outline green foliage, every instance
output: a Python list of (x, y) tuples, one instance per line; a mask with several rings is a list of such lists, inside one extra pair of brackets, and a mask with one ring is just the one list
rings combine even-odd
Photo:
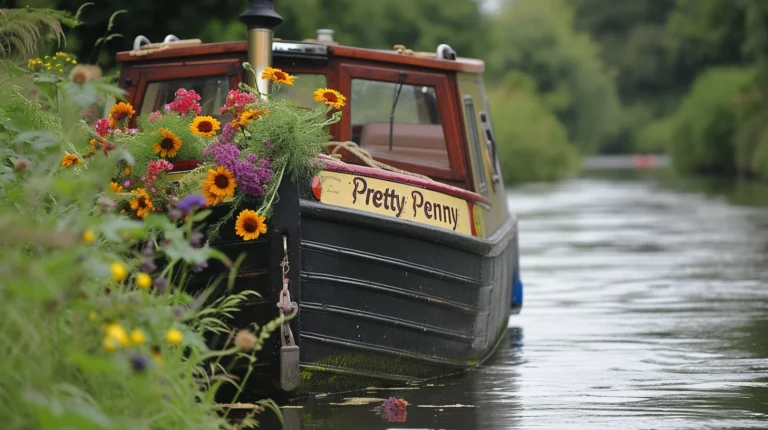
[[(317, 171), (312, 160), (323, 151), (323, 145), (331, 139), (324, 125), (320, 125), (326, 117), (328, 111), (324, 108), (316, 109), (305, 109), (297, 108), (294, 102), (287, 100), (276, 100), (269, 103), (269, 119), (262, 121), (251, 121), (248, 128), (250, 135), (243, 144), (246, 148), (246, 153), (251, 152), (259, 154), (274, 153), (271, 164), (274, 171), (284, 170), (295, 180), (309, 178)], [(263, 145), (266, 141), (270, 142), (269, 149)]]
[[(97, 80), (78, 85), (60, 75), (24, 75), (0, 83), (0, 102), (0, 266), (0, 359), (4, 365), (0, 367), (0, 419), (4, 429), (181, 429), (237, 429), (257, 425), (251, 414), (236, 423), (228, 421), (213, 398), (223, 385), (232, 383), (239, 393), (246, 381), (235, 381), (223, 364), (252, 366), (259, 346), (278, 326), (277, 320), (260, 327), (249, 327), (256, 335), (255, 349), (235, 346), (225, 350), (211, 350), (204, 341), (208, 337), (226, 338), (235, 333), (228, 323), (239, 306), (256, 293), (249, 291), (233, 293), (228, 285), (219, 299), (209, 296), (223, 279), (213, 283), (209, 289), (194, 297), (183, 289), (193, 266), (214, 259), (235, 270), (238, 265), (207, 245), (193, 245), (194, 222), (203, 220), (207, 212), (191, 213), (186, 223), (178, 225), (162, 214), (149, 214), (142, 223), (114, 212), (114, 196), (107, 188), (117, 161), (130, 156), (119, 149), (69, 168), (61, 165), (62, 155), (73, 150), (84, 135), (81, 123), (74, 121), (115, 89)], [(46, 84), (51, 91), (41, 91), (40, 84)], [(151, 265), (163, 261), (160, 269)], [(15, 76), (18, 70), (7, 68)], [(263, 404), (274, 409), (270, 401)]]
[(48, 30), (59, 44), (63, 41), (64, 31), (62, 25), (75, 28), (79, 23), (72, 14), (60, 10), (28, 8), (20, 9), (0, 9), (0, 56), (6, 57), (27, 58), (33, 56), (37, 51), (38, 43)]
[(569, 139), (585, 152), (593, 151), (617, 133), (620, 108), (611, 74), (607, 71), (599, 54), (599, 47), (588, 35), (574, 30), (574, 12), (564, 1), (556, 0), (543, 2), (535, 0), (520, 0), (509, 4), (496, 19), (493, 31), (495, 47), (494, 55), (489, 59), (489, 68), (498, 80), (510, 70), (518, 70), (529, 75), (535, 80), (537, 88), (549, 107), (553, 109), (568, 131)]
[(160, 132), (161, 128), (169, 130), (180, 139), (182, 144), (175, 158), (181, 160), (201, 160), (203, 156), (203, 150), (209, 144), (206, 140), (193, 134), (189, 127), (191, 118), (173, 114), (166, 114), (152, 122), (148, 121), (149, 113), (139, 116), (138, 125), (142, 132), (134, 136), (126, 136), (122, 139), (116, 139), (117, 142), (123, 143), (134, 157), (133, 176), (140, 177), (146, 173), (147, 163), (156, 160), (158, 156), (154, 149), (154, 144), (159, 143), (162, 139)]
[(546, 181), (560, 179), (577, 171), (579, 167), (579, 156), (575, 148), (569, 143), (566, 130), (537, 94), (529, 89), (531, 80), (519, 75), (515, 75), (490, 95), (490, 102), (495, 120), (494, 127), (497, 140), (499, 161), (506, 184), (514, 184), (527, 181)]
[(735, 141), (739, 125), (745, 114), (737, 101), (754, 83), (755, 69), (732, 68), (715, 68), (705, 72), (696, 80), (690, 93), (683, 101), (674, 121), (675, 127), (669, 149), (675, 168), (682, 172), (691, 173), (711, 173), (734, 174), (737, 169), (737, 151)]

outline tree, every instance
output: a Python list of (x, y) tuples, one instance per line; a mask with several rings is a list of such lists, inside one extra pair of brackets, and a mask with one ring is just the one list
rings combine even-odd
[(499, 80), (510, 70), (519, 70), (535, 79), (537, 89), (567, 128), (570, 139), (583, 151), (590, 152), (597, 150), (616, 134), (620, 117), (620, 105), (616, 94), (614, 81), (599, 54), (599, 47), (588, 34), (574, 31), (574, 11), (561, 0), (554, 0), (543, 2), (535, 0), (519, 0), (505, 6), (495, 21), (493, 32), (494, 49), (489, 66), (493, 77)]

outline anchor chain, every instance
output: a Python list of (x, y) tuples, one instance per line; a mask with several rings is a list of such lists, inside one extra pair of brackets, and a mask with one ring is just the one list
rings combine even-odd
[(295, 339), (290, 327), (289, 322), (298, 312), (298, 304), (290, 299), (289, 283), (288, 274), (290, 270), (290, 265), (288, 257), (287, 237), (283, 234), (282, 238), (283, 242), (284, 258), (280, 264), (282, 272), (282, 288), (277, 305), (279, 309), (281, 329), (281, 342), (282, 346), (295, 346)]

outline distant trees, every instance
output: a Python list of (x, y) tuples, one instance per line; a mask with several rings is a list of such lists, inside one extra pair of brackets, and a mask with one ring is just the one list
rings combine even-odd
[(613, 77), (606, 68), (603, 60), (600, 56), (600, 48), (588, 34), (574, 30), (574, 11), (563, 0), (519, 0), (505, 6), (495, 20), (492, 32), (493, 52), (488, 57), (491, 76), (500, 83), (510, 71), (523, 72), (533, 80), (545, 106), (551, 109), (564, 125), (568, 133), (568, 139), (584, 152), (594, 152), (617, 135), (620, 116), (620, 106)]

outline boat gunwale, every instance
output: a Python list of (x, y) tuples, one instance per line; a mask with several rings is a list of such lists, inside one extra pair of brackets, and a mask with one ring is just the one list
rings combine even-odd
[(494, 257), (500, 255), (510, 246), (510, 242), (517, 237), (517, 218), (511, 215), (487, 238), (467, 235), (446, 229), (412, 221), (349, 208), (322, 203), (310, 197), (302, 197), (300, 201), (301, 211), (301, 217), (321, 220), (358, 226), (363, 228), (398, 234), (427, 241), (432, 243), (470, 252), (485, 257)]
[(488, 199), (478, 193), (433, 180), (429, 180), (418, 177), (396, 172), (371, 167), (340, 162), (334, 159), (330, 159), (324, 158), (324, 170), (340, 173), (359, 175), (406, 185), (415, 186), (465, 200), (471, 203), (489, 208), (492, 204)]
[[(394, 51), (356, 47), (333, 44), (327, 44), (328, 52), (327, 57), (337, 57), (393, 63), (433, 69), (474, 73), (482, 73), (486, 70), (484, 61), (477, 59), (459, 57), (455, 60), (447, 60), (429, 57), (404, 54)], [(116, 60), (120, 63), (133, 63), (145, 61), (185, 57), (208, 56), (232, 53), (247, 53), (247, 41), (234, 41), (232, 42), (215, 42), (173, 47), (137, 55), (137, 51), (121, 51), (116, 54)], [(275, 39), (275, 42), (310, 44), (318, 45), (318, 43)], [(277, 57), (290, 54), (279, 51), (273, 50), (273, 56)]]

